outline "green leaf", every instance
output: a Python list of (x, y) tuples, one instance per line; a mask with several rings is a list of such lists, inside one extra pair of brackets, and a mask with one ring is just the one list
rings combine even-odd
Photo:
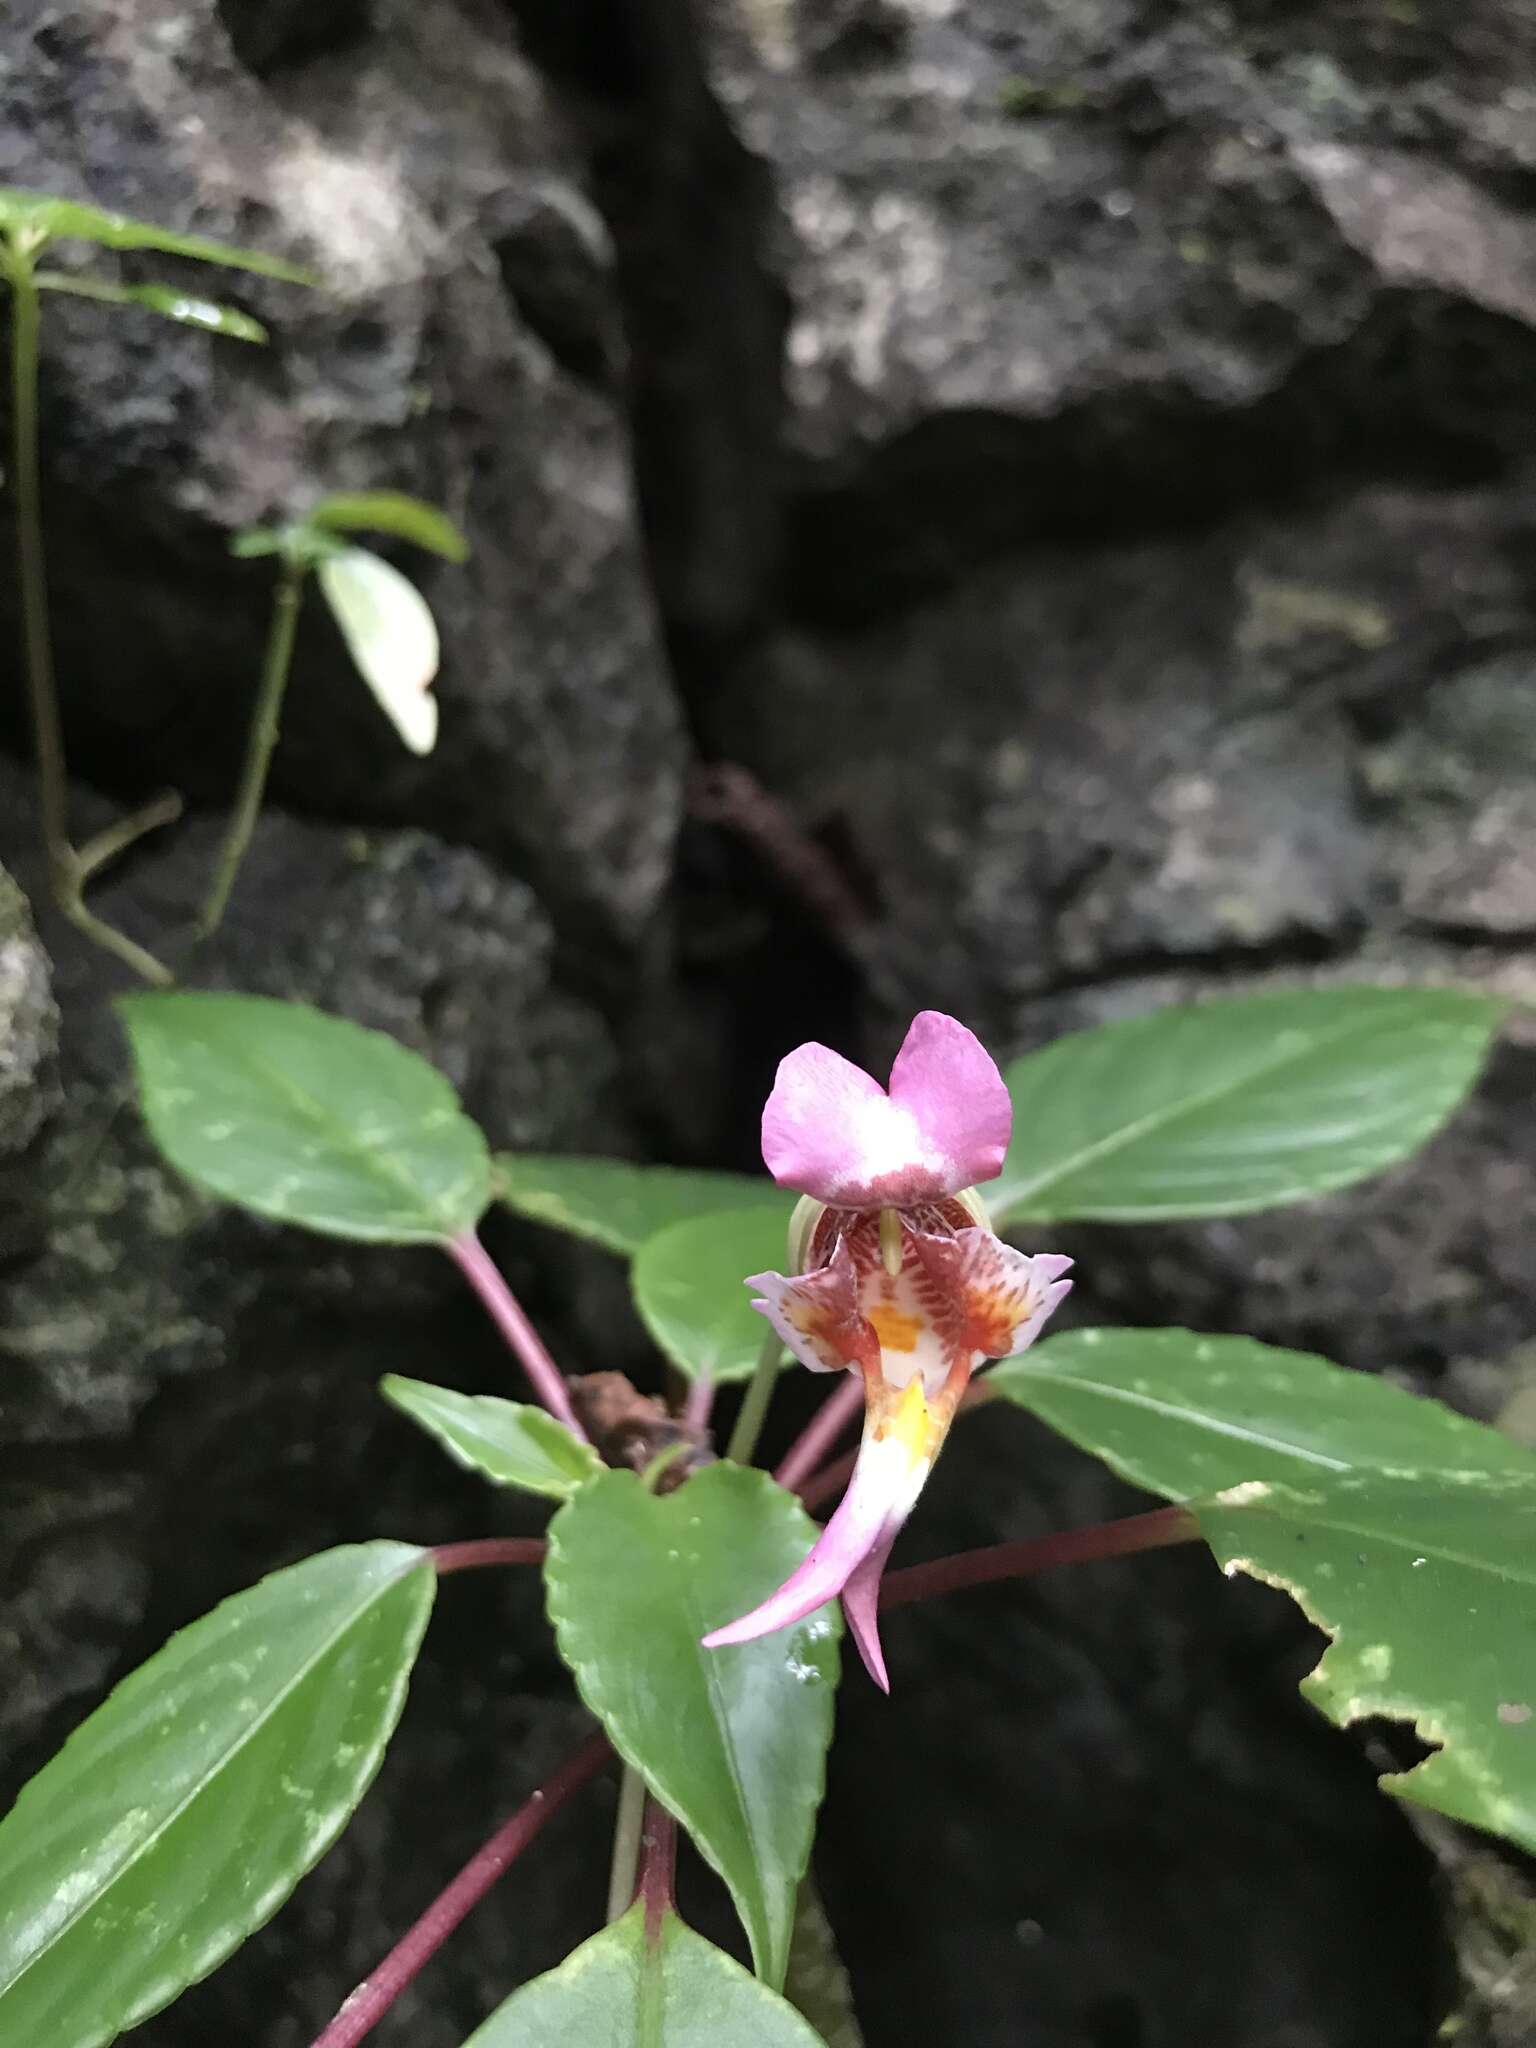
[(1317, 1356), (1273, 1347), (1245, 1338), (1201, 1335), (1178, 1329), (1103, 1328), (1064, 1332), (990, 1371), (984, 1384), (1031, 1412), (1136, 1485), (1181, 1501), (1254, 1479), (1306, 1486), (1323, 1474), (1439, 1467), (1536, 1473), (1531, 1453), (1498, 1433), (1373, 1375), (1344, 1369)]
[(764, 1177), (660, 1166), (640, 1166), (624, 1160), (503, 1153), (496, 1155), (497, 1194), (514, 1211), (623, 1255), (634, 1254), (646, 1240), (675, 1222), (760, 1203), (775, 1210), (782, 1218), (781, 1239), (785, 1238), (795, 1199)]
[(40, 289), (101, 302), (141, 306), (182, 325), (253, 343), (265, 343), (269, 338), (265, 326), (241, 311), (159, 284), (123, 285), (87, 278), (77, 278), (54, 273), (37, 273), (35, 281)]
[(1453, 991), (1354, 987), (1217, 1000), (1140, 1017), (1062, 1039), (1007, 1069), (1015, 1110), (1014, 1139), (1000, 1179), (985, 1191), (995, 1223), (1088, 1218), (1127, 1222), (1243, 1213), (1310, 1197), (1366, 1178), (1409, 1154), (1441, 1125), (1472, 1086), (1503, 1012), (1496, 1001)]
[(173, 231), (86, 204), (20, 188), (0, 186), (0, 229), (64, 240), (76, 240), (120, 250), (148, 249), (306, 285), (319, 282), (310, 270), (265, 253)]
[(770, 1332), (765, 1319), (754, 1309), (745, 1278), (767, 1270), (784, 1270), (786, 1263), (786, 1219), (778, 1206), (762, 1205), (716, 1213), (677, 1223), (645, 1240), (631, 1266), (631, 1288), (638, 1312), (654, 1342), (681, 1371), (693, 1378), (707, 1375), (718, 1383), (746, 1379), (752, 1375)]
[(0, 2040), (45, 2048), (96, 2048), (162, 2007), (208, 1973), (271, 1915), (334, 1841), (377, 1770), (397, 1718), (436, 1587), (429, 1554), (409, 1545), (379, 1542), (331, 1550), (268, 1577), (184, 1630), (123, 1682), (27, 1786), (0, 1827)]
[(666, 1909), (648, 1946), (643, 1905), (638, 1903), (618, 1921), (584, 1943), (563, 1964), (516, 1991), (474, 2034), (464, 2048), (821, 2048), (820, 2039), (792, 2008)]
[(451, 519), (437, 507), (405, 493), (388, 490), (328, 494), (309, 512), (309, 524), (331, 531), (373, 531), (398, 536), (456, 563), (466, 560), (469, 551), (466, 539)]
[(319, 583), (360, 674), (408, 748), (420, 756), (432, 752), (438, 727), (437, 706), (429, 688), (439, 666), (439, 640), (432, 614), (415, 586), (391, 564), (368, 551), (352, 546), (321, 556), (314, 566)]
[(542, 1409), (493, 1396), (472, 1396), (405, 1377), (388, 1375), (381, 1382), (381, 1391), (391, 1403), (435, 1438), (458, 1463), (499, 1485), (516, 1487), (554, 1499), (566, 1499), (603, 1467), (595, 1451)]
[(229, 541), (230, 554), (239, 559), (255, 559), (283, 553), (286, 536), (283, 530), (269, 527), (251, 526), (236, 532)]
[(489, 1201), (489, 1160), (483, 1137), (461, 1110), (451, 1085), (427, 1061), (383, 1034), (299, 1004), (261, 997), (169, 992), (122, 997), (117, 1004), (132, 1040), (145, 1119), (158, 1146), (177, 1169), (216, 1195), (265, 1216), (331, 1235), (368, 1242), (443, 1243), (473, 1227)]
[(752, 1608), (802, 1561), (817, 1531), (797, 1503), (759, 1471), (725, 1463), (705, 1468), (669, 1496), (652, 1495), (632, 1474), (608, 1471), (582, 1489), (552, 1519), (546, 1571), (549, 1607), (563, 1658), (620, 1754), (678, 1817), (730, 1889), (748, 1932), (759, 1974), (777, 1987), (783, 1981), (799, 1883), (809, 1856), (831, 1730), (840, 1620), (834, 1605), (820, 1610), (795, 1627), (738, 1647), (704, 1651), (699, 1637)]
[(1241, 1486), (1194, 1510), (1228, 1575), (1240, 1571), (1289, 1591), (1333, 1641), (1302, 1690), (1340, 1725), (1371, 1715), (1411, 1721), (1425, 1741), (1440, 1745), (1425, 1762), (1381, 1781), (1388, 1790), (1536, 1850), (1536, 1462), (1527, 1457), (1528, 1473), (1444, 1470), (1397, 1474), (1317, 1476), (1304, 1489), (1263, 1483)]

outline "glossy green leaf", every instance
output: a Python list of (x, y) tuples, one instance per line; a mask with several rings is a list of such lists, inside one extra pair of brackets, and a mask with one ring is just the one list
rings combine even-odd
[(315, 564), (316, 576), (357, 668), (408, 749), (421, 756), (432, 752), (438, 729), (437, 704), (429, 688), (439, 666), (439, 640), (432, 614), (415, 586), (391, 564), (368, 551), (349, 546), (321, 556)]
[(370, 1783), (395, 1725), (436, 1586), (428, 1553), (404, 1544), (378, 1542), (331, 1550), (270, 1576), (187, 1628), (123, 1682), (27, 1786), (0, 1827), (0, 2040), (29, 2048), (97, 2048), (172, 2000), (263, 1924), (333, 1842)]
[(257, 321), (239, 310), (159, 284), (121, 285), (100, 280), (38, 272), (35, 282), (40, 289), (101, 302), (141, 306), (173, 321), (219, 335), (258, 344), (268, 341), (267, 330)]
[(840, 1620), (834, 1605), (794, 1627), (742, 1646), (705, 1652), (699, 1637), (752, 1608), (802, 1561), (817, 1531), (796, 1502), (759, 1471), (723, 1462), (704, 1469), (670, 1495), (653, 1496), (632, 1474), (608, 1471), (577, 1493), (552, 1519), (546, 1571), (549, 1605), (562, 1656), (620, 1754), (678, 1817), (730, 1889), (748, 1932), (761, 1977), (782, 1984), (799, 1883), (809, 1856), (831, 1730)]
[(582, 1945), (558, 1967), (518, 1990), (476, 2031), (464, 2048), (823, 2048), (819, 2037), (785, 2001), (771, 1992), (667, 1909), (647, 1944), (644, 1907), (638, 1902), (625, 1916)]
[(783, 1211), (775, 1205), (760, 1204), (744, 1209), (719, 1212), (675, 1224), (645, 1240), (631, 1266), (631, 1286), (636, 1308), (654, 1342), (681, 1371), (694, 1378), (707, 1375), (719, 1383), (750, 1378), (761, 1355), (770, 1327), (752, 1305), (753, 1295), (744, 1283), (749, 1275), (786, 1269), (786, 1221)]
[(384, 1397), (436, 1439), (458, 1463), (499, 1485), (515, 1487), (551, 1498), (564, 1499), (604, 1467), (594, 1450), (543, 1409), (494, 1396), (472, 1396), (401, 1376), (389, 1375), (380, 1382)]
[(117, 213), (22, 188), (0, 187), (0, 230), (18, 231), (55, 239), (82, 241), (119, 250), (148, 249), (306, 285), (317, 283), (313, 273), (300, 266), (265, 253), (193, 235), (182, 234)]
[(1452, 991), (1352, 987), (1217, 1000), (1124, 1021), (1067, 1037), (1009, 1067), (1006, 1077), (1015, 1106), (1014, 1137), (1001, 1177), (984, 1191), (996, 1223), (1088, 1217), (1125, 1222), (1244, 1213), (1309, 1197), (1362, 1180), (1406, 1156), (1435, 1132), (1473, 1085), (1503, 1011), (1496, 1001)]
[(310, 524), (331, 531), (372, 531), (398, 536), (454, 562), (462, 562), (468, 557), (468, 543), (454, 522), (441, 510), (418, 498), (391, 489), (328, 494), (309, 512)]
[(1536, 1472), (1533, 1455), (1497, 1432), (1367, 1373), (1346, 1370), (1315, 1355), (1282, 1349), (1239, 1337), (1205, 1336), (1178, 1329), (1103, 1328), (1062, 1332), (989, 1372), (986, 1385), (1034, 1414), (1135, 1484), (1181, 1501), (1255, 1479), (1305, 1486), (1319, 1475), (1424, 1468)]
[(695, 1217), (762, 1204), (781, 1216), (781, 1251), (795, 1199), (765, 1177), (662, 1166), (640, 1166), (624, 1160), (502, 1153), (496, 1156), (497, 1195), (516, 1212), (624, 1255), (634, 1254), (646, 1240), (673, 1224)]
[(1339, 1724), (1375, 1715), (1410, 1721), (1436, 1752), (1411, 1770), (1381, 1780), (1390, 1791), (1536, 1850), (1536, 1459), (1529, 1473), (1438, 1470), (1416, 1474), (1318, 1475), (1303, 1488), (1255, 1482), (1195, 1508), (1204, 1533), (1229, 1574), (1240, 1571), (1287, 1590), (1333, 1640), (1302, 1690)]
[(489, 1157), (479, 1129), (462, 1113), (451, 1085), (427, 1061), (385, 1035), (302, 1005), (260, 997), (169, 992), (120, 998), (137, 1065), (143, 1113), (154, 1140), (175, 1167), (216, 1195), (266, 1216), (339, 1237), (375, 1242), (444, 1242), (474, 1226), (489, 1199)]

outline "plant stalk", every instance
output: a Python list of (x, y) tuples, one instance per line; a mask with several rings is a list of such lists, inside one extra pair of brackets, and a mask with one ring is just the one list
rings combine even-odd
[(544, 1539), (507, 1537), (474, 1539), (435, 1546), (431, 1553), (434, 1567), (439, 1577), (456, 1571), (492, 1566), (533, 1565), (542, 1564), (548, 1547)]
[(42, 834), (51, 891), (58, 908), (84, 934), (155, 986), (169, 986), (174, 977), (152, 954), (89, 910), (82, 895), (86, 869), (69, 840), (67, 768), (52, 651), (42, 519), (38, 421), (38, 388), (40, 300), (32, 262), (34, 250), (12, 238), (6, 254), (5, 274), (12, 300), (11, 388), (13, 481), (23, 657), (36, 762)]
[(444, 1247), (463, 1273), (523, 1367), (540, 1401), (581, 1441), (589, 1441), (572, 1407), (564, 1377), (472, 1227)]
[(277, 581), (268, 638), (233, 811), (218, 858), (213, 879), (198, 924), (199, 936), (205, 938), (218, 928), (255, 830), (280, 729), (281, 709), (289, 678), (306, 568), (302, 562), (285, 558)]
[(1200, 1540), (1201, 1531), (1196, 1517), (1181, 1505), (1031, 1540), (983, 1547), (889, 1573), (880, 1589), (880, 1609), (994, 1582), (1027, 1576), (1063, 1565), (1123, 1556)]
[(35, 750), (43, 839), (55, 895), (61, 906), (74, 869), (68, 822), (68, 795), (63, 736), (53, 668), (42, 523), (38, 431), (39, 299), (30, 256), (12, 244), (9, 273), (12, 307), (12, 463), (23, 651)]
[(597, 1775), (612, 1755), (606, 1736), (599, 1731), (591, 1735), (490, 1839), (482, 1846), (376, 1968), (351, 1994), (313, 2044), (313, 2048), (352, 2048), (368, 2034), (452, 1932), (573, 1795)]
[(615, 1826), (605, 1920), (611, 1924), (627, 1911), (635, 1896), (642, 1846), (648, 1793), (643, 1777), (627, 1765), (623, 1769)]
[(661, 1916), (673, 1903), (676, 1861), (677, 1823), (673, 1815), (652, 1796), (646, 1803), (641, 1843), (641, 1857), (636, 1891), (645, 1903), (646, 1939), (653, 1944), (658, 1934)]
[(827, 1398), (796, 1441), (774, 1474), (779, 1484), (794, 1492), (815, 1469), (862, 1410), (866, 1399), (862, 1376), (854, 1372), (848, 1376), (844, 1384)]
[(726, 1449), (726, 1457), (734, 1462), (748, 1463), (752, 1461), (777, 1382), (783, 1350), (782, 1343), (776, 1332), (770, 1329), (764, 1339), (757, 1364), (749, 1382)]

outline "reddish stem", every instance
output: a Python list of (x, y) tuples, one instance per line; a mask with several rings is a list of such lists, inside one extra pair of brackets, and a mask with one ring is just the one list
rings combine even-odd
[(716, 1391), (715, 1385), (708, 1373), (704, 1371), (690, 1386), (682, 1409), (682, 1420), (685, 1428), (696, 1437), (702, 1438), (708, 1428)]
[(566, 1381), (503, 1277), (471, 1228), (457, 1239), (448, 1241), (445, 1247), (477, 1294), (526, 1372), (538, 1399), (580, 1440), (588, 1440), (570, 1402)]
[(653, 1945), (658, 1937), (662, 1916), (673, 1901), (676, 1854), (677, 1824), (671, 1813), (652, 1797), (647, 1797), (637, 1895), (644, 1902), (645, 1936), (648, 1945)]
[(612, 1754), (605, 1734), (594, 1732), (468, 1862), (382, 1962), (348, 1997), (333, 2019), (313, 2043), (313, 2048), (352, 2048), (367, 2035), (451, 1933), (572, 1796), (599, 1773)]
[(489, 1538), (469, 1540), (436, 1546), (431, 1553), (438, 1576), (456, 1571), (494, 1565), (537, 1565), (542, 1563), (547, 1553), (547, 1542), (538, 1538)]
[(844, 1487), (851, 1476), (858, 1453), (849, 1452), (811, 1475), (798, 1489), (801, 1504), (809, 1511), (821, 1505)]
[(794, 1491), (814, 1471), (846, 1429), (863, 1410), (866, 1389), (861, 1375), (850, 1374), (843, 1385), (828, 1397), (795, 1442), (773, 1475), (786, 1490)]
[(1199, 1540), (1201, 1533), (1196, 1517), (1178, 1505), (1081, 1529), (1054, 1533), (1039, 1539), (984, 1547), (903, 1569), (887, 1576), (881, 1588), (880, 1607), (885, 1608), (997, 1581), (1030, 1575), (1062, 1565), (1122, 1556)]

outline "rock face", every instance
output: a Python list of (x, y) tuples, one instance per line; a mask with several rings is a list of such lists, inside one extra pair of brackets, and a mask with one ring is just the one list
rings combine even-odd
[[(163, 0), (68, 11), (17, 0), (1, 60), (0, 174), (313, 260), (323, 292), (226, 280), (274, 332), (263, 353), (62, 300), (48, 304), (44, 423), (55, 604), (74, 764), (119, 803), (175, 781), (195, 817), (115, 876), (102, 904), (150, 942), (188, 918), (231, 780), (263, 630), (263, 571), (227, 560), (229, 532), (331, 486), (399, 484), (444, 502), (475, 545), (466, 571), (414, 561), (444, 626), (443, 747), (424, 765), (402, 760), (316, 609), (307, 618), (271, 814), (207, 973), (215, 984), (304, 996), (397, 1032), (442, 1062), (500, 1142), (742, 1162), (772, 1060), (809, 1035), (878, 1061), (923, 1003), (965, 1014), (1001, 1052), (1186, 993), (1314, 978), (1438, 979), (1536, 993), (1536, 420), (1535, 24), (1518, 0), (1442, 8), (973, 0), (368, 0), (331, 8)], [(1378, 1749), (1328, 1733), (1294, 1698), (1313, 1646), (1286, 1604), (1177, 1554), (916, 1610), (890, 1629), (895, 1707), (849, 1683), (819, 1866), (872, 2048), (1426, 2048), (1466, 1969), (1459, 2042), (1502, 2048), (1531, 2034), (1518, 2006), (1520, 1873), (1437, 1842), (1450, 1884), (1371, 1780)], [(446, 1270), (287, 1237), (212, 1211), (168, 1177), (134, 1135), (101, 964), (49, 933), (64, 1034), (55, 1064), (45, 967), (0, 895), (0, 1156), (12, 1149), (1, 1519), (21, 1564), (0, 1616), (20, 1682), (0, 1704), (16, 1778), (164, 1632), (276, 1562), (371, 1529), (430, 1540), (517, 1521), (416, 1444), (370, 1392), (381, 1370), (497, 1386), (506, 1369)], [(1493, 1418), (1526, 1383), (1536, 1308), (1536, 1034), (1517, 1017), (1475, 1106), (1415, 1163), (1311, 1211), (1194, 1227), (1072, 1233), (1082, 1317), (1240, 1329), (1396, 1375)], [(357, 1826), (264, 1937), (142, 2034), (152, 2048), (239, 2036), (296, 2048), (578, 1725), (528, 1582), (448, 1586), (400, 1741)], [(601, 1793), (461, 1936), (378, 2040), (454, 2048), (507, 1984), (557, 1956), (597, 1912)], [(1016, 1418), (941, 1468), (912, 1552), (1088, 1521), (1129, 1503), (1099, 1471)], [(509, 1233), (528, 1300), (574, 1364), (640, 1364), (611, 1268)], [(28, 879), (24, 783), (2, 771), (0, 856)]]
[[(0, 181), (93, 195), (172, 226), (188, 225), (314, 264), (325, 285), (314, 293), (181, 265), (176, 277), (250, 305), (274, 330), (270, 351), (216, 343), (141, 316), (57, 298), (47, 304), (43, 426), (62, 672), (81, 765), (119, 782), (171, 780), (201, 801), (226, 801), (256, 676), (269, 572), (227, 560), (227, 537), (244, 524), (300, 509), (323, 491), (386, 482), (440, 501), (475, 537), (465, 569), (410, 559), (439, 615), (445, 645), (443, 746), (424, 767), (410, 763), (356, 681), (319, 606), (305, 623), (277, 777), (284, 797), (338, 817), (427, 821), (510, 859), (605, 942), (635, 943), (663, 885), (677, 812), (680, 736), (631, 513), (627, 450), (613, 393), (617, 356), (603, 231), (530, 73), (494, 9), (393, 7), (373, 32), (368, 9), (228, 9), (169, 1), (58, 15), (26, 0), (8, 23), (6, 101), (27, 114), (0, 134)], [(113, 259), (66, 247), (60, 261), (110, 271)], [(204, 596), (190, 613), (168, 596), (192, 582)], [(324, 14), (329, 35), (317, 50), (311, 21)]]

